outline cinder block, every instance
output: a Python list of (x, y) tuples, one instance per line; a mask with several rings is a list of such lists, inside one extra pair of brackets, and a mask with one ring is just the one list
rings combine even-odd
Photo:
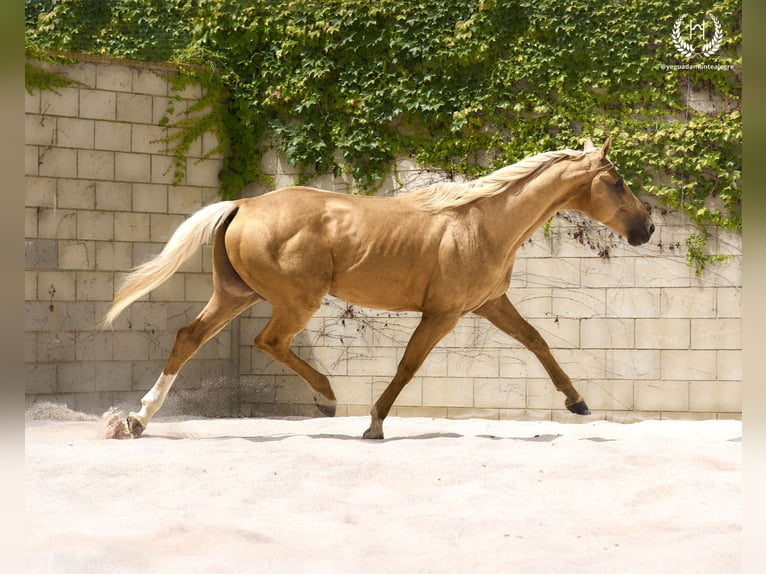
[(115, 177), (115, 156), (114, 152), (107, 151), (85, 150), (77, 150), (77, 159), (78, 163), (77, 170), (78, 177), (85, 179), (102, 180), (113, 180)]
[(25, 301), (37, 301), (37, 271), (29, 271), (25, 270)]
[(635, 329), (636, 337), (636, 347), (642, 349), (688, 349), (690, 345), (690, 321), (686, 319), (663, 319), (636, 319)]
[(590, 318), (579, 321), (580, 335), (580, 341), (583, 348), (616, 349), (626, 349), (633, 348), (635, 341), (634, 330), (635, 320), (626, 318)]
[(661, 372), (663, 381), (678, 380), (698, 381), (703, 380), (715, 380), (717, 368), (717, 351), (699, 351), (687, 350), (681, 351), (667, 350), (662, 352), (662, 368)]
[(150, 182), (151, 178), (151, 156), (144, 154), (115, 152), (115, 180), (122, 181), (144, 183)]
[(743, 354), (741, 350), (718, 350), (717, 379), (720, 381), (743, 381)]
[(99, 270), (127, 270), (133, 268), (132, 255), (132, 244), (125, 242), (96, 242), (95, 263), (95, 268)]
[(88, 332), (80, 332), (75, 334), (75, 356), (77, 361), (109, 361), (113, 359), (112, 344), (113, 333), (108, 331), (92, 331)]
[(631, 257), (620, 257), (607, 259), (598, 257), (596, 258), (585, 258), (581, 260), (581, 280), (580, 282), (583, 287), (634, 287), (636, 283), (635, 266), (635, 258)]
[(111, 212), (89, 211), (79, 211), (77, 215), (77, 236), (81, 239), (104, 240), (112, 240), (114, 237), (114, 214)]
[(95, 255), (95, 244), (91, 241), (79, 241), (63, 240), (58, 242), (58, 267), (61, 269), (94, 269), (96, 260)]
[(528, 259), (526, 277), (528, 285), (532, 287), (546, 287), (551, 286), (565, 288), (576, 287), (580, 286), (581, 270), (581, 258), (542, 258), (540, 259)]
[(595, 411), (609, 411), (634, 410), (634, 381), (623, 379), (603, 379), (601, 380), (593, 380), (577, 381), (576, 386), (577, 389), (585, 399), (590, 408)]
[(473, 407), (473, 388), (472, 379), (453, 378), (447, 379), (434, 379), (428, 378), (422, 380), (423, 405), (429, 407)]
[(150, 352), (149, 348), (150, 344), (149, 335), (147, 332), (115, 332), (113, 335), (113, 358), (117, 361), (141, 361), (148, 360)]
[(95, 88), (96, 84), (96, 72), (97, 64), (89, 62), (79, 62), (75, 64), (63, 64), (58, 71), (79, 84), (83, 87), (91, 88)]
[[(137, 301), (130, 306), (126, 311), (128, 313), (131, 329), (138, 331), (164, 331), (169, 329), (167, 320), (169, 304), (157, 302)], [(185, 321), (179, 327), (185, 325), (189, 321)], [(174, 335), (175, 329), (170, 329)], [(189, 319), (193, 318), (193, 314)]]
[(39, 175), (39, 171), (40, 159), (38, 146), (25, 145), (25, 162), (24, 173), (26, 177)]
[(742, 383), (739, 381), (692, 381), (690, 384), (691, 388), (690, 393), (690, 410), (697, 412), (719, 412), (723, 413), (736, 412), (741, 412), (742, 408)]
[(152, 120), (152, 97), (148, 95), (133, 94), (125, 93), (118, 93), (116, 97), (116, 120), (136, 124), (151, 124)]
[(29, 207), (54, 207), (57, 183), (57, 179), (41, 177), (27, 176), (25, 179), (25, 205)]
[(449, 354), (447, 360), (447, 369), (449, 378), (458, 378), (462, 380), (477, 378), (493, 378), (499, 376), (499, 360), (497, 354), (493, 352), (475, 350), (467, 350), (463, 352), (454, 351)]
[(58, 242), (51, 239), (34, 239), (25, 241), (25, 269), (55, 269), (58, 264)]
[(670, 381), (642, 381), (635, 384), (635, 406), (636, 410), (647, 411), (688, 411), (690, 406), (689, 393), (689, 382), (684, 380)]
[(667, 317), (690, 318), (712, 318), (716, 316), (716, 288), (690, 288), (688, 289), (663, 289), (661, 292), (661, 317)]
[(132, 89), (135, 94), (144, 94), (162, 96), (168, 95), (168, 82), (166, 78), (172, 72), (167, 72), (141, 67), (136, 67), (131, 69), (133, 77), (132, 80)]
[(152, 213), (150, 217), (150, 233), (151, 241), (165, 243), (169, 240), (173, 233), (186, 218), (181, 215), (176, 215), (158, 214)]
[(59, 179), (57, 187), (57, 207), (68, 209), (80, 209), (91, 210), (95, 208), (95, 183), (91, 181), (74, 179)]
[(40, 110), (42, 114), (69, 117), (77, 117), (79, 109), (79, 89), (70, 87), (65, 87), (54, 90), (45, 90), (41, 92), (41, 103)]
[(606, 289), (606, 313), (607, 317), (642, 318), (651, 318), (660, 317), (660, 312), (661, 290), (657, 288), (637, 288), (633, 289), (628, 288), (624, 289)]
[(136, 153), (157, 154), (164, 155), (168, 155), (168, 145), (164, 140), (168, 134), (168, 129), (155, 125), (149, 125), (133, 124), (131, 136), (131, 150)]
[(95, 121), (95, 134), (94, 145), (95, 149), (126, 152), (131, 150), (131, 124), (122, 122), (100, 121)]
[(195, 187), (179, 186), (170, 189), (168, 195), (168, 213), (191, 214), (197, 211), (202, 207), (201, 194), (201, 189)]
[(532, 352), (522, 349), (512, 351), (509, 350), (499, 355), (498, 359), (499, 369), (499, 377), (506, 379), (516, 379), (545, 378), (549, 376), (540, 362)]
[(741, 287), (733, 287), (731, 288), (720, 288), (716, 290), (717, 304), (717, 316), (723, 318), (738, 318), (742, 317)]
[[(58, 315), (58, 325), (59, 329), (73, 332), (82, 331), (92, 331), (97, 329), (95, 310), (95, 304), (90, 302), (76, 302), (66, 302), (56, 306), (56, 311)], [(100, 333), (102, 331), (98, 330), (96, 332)]]
[[(176, 274), (151, 292), (150, 299), (153, 301), (190, 301), (185, 296), (184, 290), (185, 278), (183, 274)], [(201, 309), (202, 305), (198, 305), (197, 312)], [(212, 286), (210, 292), (212, 294)]]
[(556, 409), (560, 409), (564, 404), (565, 399), (564, 395), (558, 392), (550, 380), (551, 379), (528, 379), (526, 382), (526, 409), (541, 410)]
[[(151, 158), (151, 183), (162, 184), (174, 184), (175, 171), (176, 169), (171, 156), (157, 155), (153, 155)], [(186, 182), (185, 176), (180, 183), (182, 184)]]
[(41, 301), (25, 301), (25, 331), (51, 331), (56, 329), (58, 324), (57, 319), (56, 307), (58, 303), (51, 310), (50, 303)]
[(168, 200), (167, 202), (168, 189), (168, 185), (162, 185), (135, 183), (133, 186), (133, 210), (136, 212), (149, 212), (162, 213), (167, 212)]
[(56, 118), (51, 116), (27, 114), (25, 116), (25, 144), (30, 145), (51, 146), (56, 143)]
[(105, 181), (96, 182), (95, 209), (106, 211), (130, 211), (132, 204), (132, 186), (128, 183)]
[(187, 185), (206, 187), (215, 187), (220, 184), (218, 175), (222, 167), (221, 161), (216, 159), (202, 159), (198, 160), (188, 159), (187, 164), (186, 181)]
[(482, 408), (525, 408), (526, 404), (526, 386), (525, 381), (511, 380), (504, 380), (493, 378), (480, 378), (473, 380), (473, 384), (474, 406)]
[(94, 384), (95, 390), (100, 392), (111, 391), (129, 391), (132, 389), (131, 372), (130, 366), (117, 362), (107, 361), (94, 363)]
[(114, 239), (117, 241), (140, 242), (147, 242), (150, 238), (150, 217), (145, 213), (118, 212), (114, 214)]
[(94, 123), (92, 120), (67, 117), (61, 117), (57, 119), (56, 128), (57, 137), (56, 144), (61, 147), (66, 147), (88, 149), (93, 149), (94, 145)]
[(25, 238), (29, 239), (33, 239), (38, 237), (38, 218), (37, 209), (28, 207), (25, 210), (25, 217), (24, 228)]
[(57, 373), (58, 385), (60, 392), (71, 393), (78, 393), (95, 391), (95, 368), (93, 363), (65, 363), (57, 365)]
[(742, 349), (742, 324), (741, 319), (691, 319), (691, 348), (696, 349)]
[(84, 301), (111, 301), (114, 295), (113, 274), (109, 272), (76, 272), (76, 286), (77, 300)]
[(36, 114), (40, 113), (40, 97), (41, 93), (40, 90), (34, 90), (30, 93), (29, 91), (25, 90), (25, 113), (30, 114)]
[[(115, 92), (81, 89), (79, 98), (80, 104), (80, 110), (79, 117), (84, 118), (107, 120), (116, 120), (116, 96)], [(78, 114), (61, 114), (75, 116)]]
[(657, 350), (606, 350), (606, 372), (607, 376), (602, 378), (632, 380), (630, 379), (651, 380), (661, 380), (661, 351)]
[(687, 263), (685, 259), (678, 257), (665, 257), (661, 258), (637, 258), (635, 261), (635, 273), (637, 284), (646, 287), (689, 287), (692, 283), (692, 276), (693, 272), (691, 268)]
[(75, 360), (75, 337), (74, 333), (58, 332), (49, 333), (45, 332), (40, 332), (37, 337), (38, 347), (37, 352), (38, 360), (42, 362), (58, 362), (71, 361)]
[(562, 318), (557, 317), (555, 318), (540, 318), (532, 319), (530, 322), (538, 331), (551, 349), (567, 348), (570, 349), (580, 347), (580, 323), (587, 320)]
[(554, 288), (552, 292), (552, 315), (561, 317), (580, 318), (603, 317), (606, 313), (606, 289), (587, 288), (573, 289), (564, 289)]
[(132, 88), (132, 69), (123, 65), (118, 65), (106, 64), (100, 63), (96, 69), (96, 87), (97, 89), (121, 92), (130, 92)]
[(56, 301), (71, 301), (75, 300), (75, 278), (72, 273), (61, 271), (38, 271), (38, 300), (47, 302)]
[[(332, 385), (339, 403), (346, 405), (352, 405), (369, 408), (372, 403), (373, 389), (372, 377), (367, 376), (338, 376), (331, 379)], [(401, 404), (409, 404), (411, 401), (410, 397), (417, 394), (419, 385), (415, 385), (411, 390), (408, 384), (399, 396), (404, 402)]]
[(36, 394), (56, 392), (57, 387), (56, 364), (26, 363), (25, 384), (25, 391), (27, 396)]
[(73, 149), (53, 147), (54, 148), (41, 148), (38, 163), (38, 171), (39, 175), (44, 176), (62, 178), (73, 178), (77, 176), (77, 150)]
[(370, 375), (376, 378), (390, 379), (396, 371), (398, 360), (398, 356), (397, 349), (390, 347), (367, 348), (353, 347), (348, 347), (348, 354), (347, 373), (351, 376), (355, 376)]
[(72, 210), (56, 209), (46, 209), (40, 208), (38, 212), (38, 237), (43, 238), (74, 239), (77, 235), (77, 220), (76, 211)]

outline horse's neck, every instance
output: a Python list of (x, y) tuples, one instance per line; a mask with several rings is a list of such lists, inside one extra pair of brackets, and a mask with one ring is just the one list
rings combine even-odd
[(561, 163), (553, 166), (522, 184), (522, 189), (515, 193), (513, 191), (502, 193), (488, 201), (483, 202), (486, 224), (493, 227), (492, 234), (499, 240), (504, 240), (517, 247), (527, 240), (530, 236), (559, 210), (570, 208), (577, 193), (586, 183), (587, 175), (583, 172), (576, 173), (571, 166)]

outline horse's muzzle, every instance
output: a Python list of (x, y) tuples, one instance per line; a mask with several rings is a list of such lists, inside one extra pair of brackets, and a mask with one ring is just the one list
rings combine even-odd
[(648, 242), (655, 230), (655, 225), (649, 218), (645, 224), (631, 230), (627, 238), (630, 245), (635, 246), (644, 244)]

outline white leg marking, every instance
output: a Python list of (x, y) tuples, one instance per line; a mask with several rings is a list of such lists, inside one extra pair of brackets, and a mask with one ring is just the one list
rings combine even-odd
[(152, 417), (162, 405), (177, 375), (178, 374), (161, 374), (153, 386), (141, 400), (142, 408), (138, 413), (130, 413), (130, 415), (137, 420), (145, 428)]

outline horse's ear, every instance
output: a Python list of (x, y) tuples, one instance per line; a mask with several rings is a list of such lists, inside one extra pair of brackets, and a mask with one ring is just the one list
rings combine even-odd
[(591, 139), (590, 138), (586, 138), (584, 144), (584, 148), (583, 148), (585, 152), (588, 152), (593, 150), (596, 149)]
[(612, 136), (609, 136), (603, 145), (601, 151), (601, 155), (605, 158), (608, 154), (611, 148), (612, 140)]

